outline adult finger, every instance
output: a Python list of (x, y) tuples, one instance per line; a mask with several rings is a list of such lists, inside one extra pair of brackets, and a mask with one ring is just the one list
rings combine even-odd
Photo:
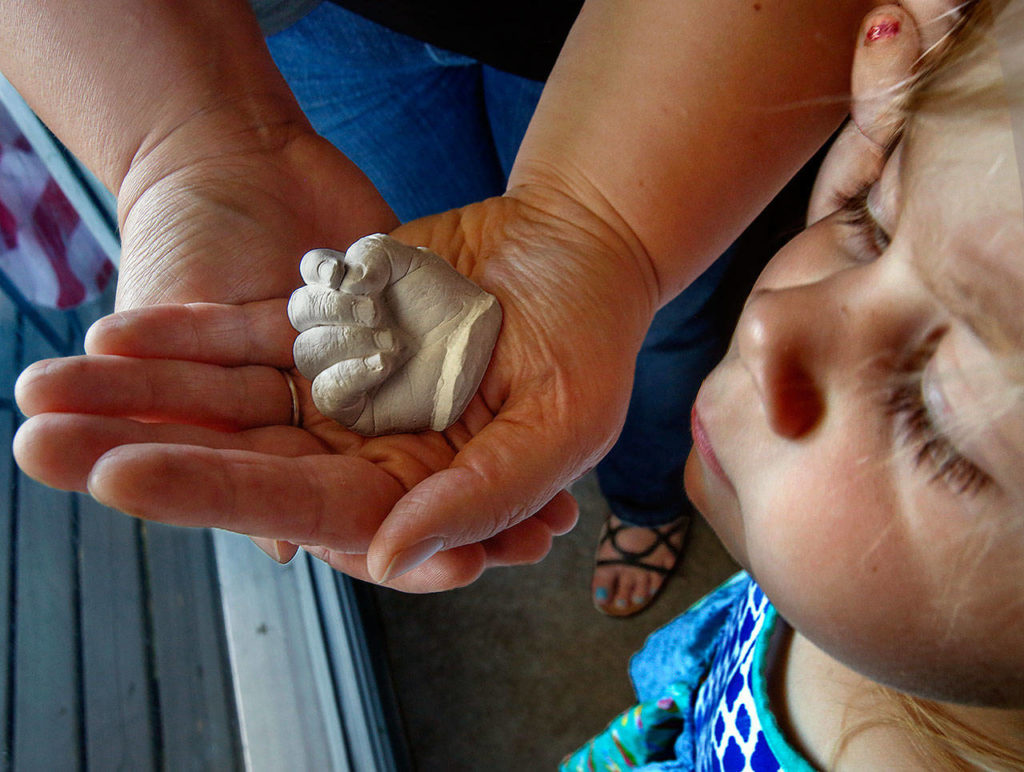
[(38, 361), (23, 372), (16, 383), (15, 394), (19, 407), (28, 416), (49, 412), (104, 414), (238, 429), (259, 426), (291, 423), (292, 397), (287, 377), (277, 368), (258, 366), (224, 367), (198, 362), (95, 355)]
[[(450, 468), (434, 474), (413, 488), (396, 506), (375, 537), (368, 556), (369, 569), (377, 580), (386, 581), (417, 565), (434, 552), (490, 538), (525, 519), (553, 499), (568, 481), (598, 460), (586, 456), (572, 439), (574, 432), (557, 421), (536, 422), (538, 412), (525, 408), (505, 410), (462, 449)], [(560, 497), (558, 507), (565, 506), (565, 500)]]
[(579, 506), (574, 496), (567, 490), (562, 490), (534, 516), (545, 522), (555, 536), (563, 535), (571, 531), (578, 522), (579, 512)]
[(216, 527), (253, 536), (287, 541), (299, 545), (319, 545), (341, 552), (365, 553), (374, 532), (403, 491), (397, 481), (372, 463), (359, 457), (330, 455), (289, 458), (260, 453), (189, 446), (148, 444), (119, 446), (98, 459), (88, 479), (88, 492), (103, 504), (141, 518), (182, 526)]
[(225, 432), (189, 425), (141, 422), (126, 419), (101, 416), (59, 413), (47, 413), (27, 419), (18, 430), (12, 444), (13, 455), (21, 468), (32, 478), (56, 488), (86, 492), (88, 476), (97, 460), (107, 452), (121, 445), (151, 443), (204, 446), (210, 448), (271, 452), (284, 456), (297, 456), (322, 452), (316, 440), (306, 432), (292, 427), (278, 426), (239, 432)]
[(840, 206), (844, 196), (851, 196), (851, 179), (857, 183), (878, 178), (885, 160), (884, 148), (867, 137), (853, 121), (849, 121), (834, 141), (820, 168), (813, 187), (808, 207), (806, 222), (809, 226), (834, 213)]
[(897, 5), (887, 5), (874, 9), (862, 22), (859, 42), (856, 50), (851, 74), (852, 118), (863, 134), (878, 145), (886, 145), (905, 117), (905, 97), (914, 66), (921, 52), (921, 41), (913, 17)]
[[(388, 588), (411, 593), (427, 593), (444, 591), (466, 586), (477, 580), (486, 568), (485, 552), (481, 545), (475, 543), (439, 553), (407, 573), (384, 585)], [(325, 562), (333, 568), (352, 577), (366, 581), (374, 581), (366, 565), (366, 556), (362, 554), (346, 554), (319, 547), (305, 547), (306, 551)]]
[(249, 364), (262, 364), (279, 368), (290, 368), (292, 364), (292, 346), (296, 333), (287, 322), (285, 300), (276, 299), (239, 305), (204, 303), (150, 306), (117, 313), (102, 318), (92, 325), (85, 338), (85, 350), (92, 354), (113, 354), (143, 358), (165, 358), (234, 366)]
[(547, 555), (552, 545), (553, 535), (549, 526), (535, 515), (497, 534), (481, 543), (485, 551), (488, 566), (510, 566), (537, 563)]
[(553, 536), (561, 535), (571, 530), (577, 521), (578, 507), (574, 498), (566, 491), (562, 491), (536, 514), (480, 543), (484, 550), (487, 567), (521, 565), (539, 562), (548, 554), (552, 545)]

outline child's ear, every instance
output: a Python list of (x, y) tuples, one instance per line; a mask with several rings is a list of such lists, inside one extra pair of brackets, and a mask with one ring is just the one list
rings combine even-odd
[(834, 212), (841, 197), (851, 195), (863, 184), (877, 178), (881, 171), (885, 146), (903, 120), (903, 94), (921, 50), (918, 29), (913, 17), (899, 5), (885, 5), (874, 9), (861, 24), (851, 72), (851, 120), (837, 138), (825, 159), (816, 179), (809, 206), (807, 224), (810, 225)]

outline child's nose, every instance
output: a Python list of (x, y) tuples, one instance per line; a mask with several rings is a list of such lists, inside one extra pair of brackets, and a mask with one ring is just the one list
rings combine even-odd
[(810, 297), (797, 297), (813, 291), (810, 287), (798, 287), (782, 290), (765, 289), (756, 291), (749, 299), (736, 329), (736, 342), (740, 359), (752, 377), (764, 407), (769, 425), (774, 432), (789, 439), (797, 439), (812, 431), (824, 415), (825, 407), (824, 393), (818, 375), (824, 350), (821, 344), (824, 329), (835, 321), (823, 318), (821, 306)]

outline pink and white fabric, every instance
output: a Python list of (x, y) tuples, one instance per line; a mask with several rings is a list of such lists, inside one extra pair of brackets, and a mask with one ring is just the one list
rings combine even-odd
[(31, 303), (58, 309), (71, 308), (100, 294), (114, 275), (114, 267), (104, 250), (80, 219), (72, 204), (60, 188), (30, 144), (4, 110), (0, 107), (0, 269)]

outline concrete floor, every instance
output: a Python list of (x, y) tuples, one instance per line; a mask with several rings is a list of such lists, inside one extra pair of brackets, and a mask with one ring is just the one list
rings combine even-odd
[(610, 619), (594, 610), (588, 597), (594, 546), (608, 511), (593, 476), (586, 477), (572, 489), (581, 506), (580, 522), (571, 534), (558, 538), (548, 558), (534, 566), (491, 570), (470, 587), (440, 595), (414, 596), (378, 589), (377, 594), (397, 695), (416, 768), (422, 772), (493, 772), (553, 769), (561, 758), (588, 739), (634, 701), (627, 674), (628, 659), (649, 634), (737, 570), (709, 527), (699, 518), (692, 527), (684, 561), (652, 608), (629, 620)]

